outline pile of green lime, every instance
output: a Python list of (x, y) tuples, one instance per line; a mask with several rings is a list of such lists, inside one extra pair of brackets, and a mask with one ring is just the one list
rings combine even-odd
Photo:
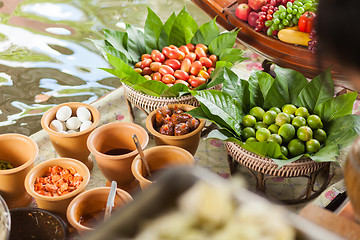
[(287, 157), (294, 157), (306, 153), (315, 153), (319, 151), (327, 136), (325, 131), (323, 129), (323, 124), (319, 116), (315, 115), (310, 115), (308, 109), (304, 107), (297, 108), (295, 105), (287, 104), (282, 107), (283, 108), (273, 107), (266, 111), (260, 107), (255, 107), (250, 110), (249, 114), (243, 117), (242, 122), (242, 137), (245, 142), (274, 142), (279, 144), (282, 153)]

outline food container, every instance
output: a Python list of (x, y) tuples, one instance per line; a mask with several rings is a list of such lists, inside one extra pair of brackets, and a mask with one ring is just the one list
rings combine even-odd
[[(135, 133), (139, 140), (142, 150), (147, 146), (149, 139), (148, 135), (145, 129), (138, 125), (133, 123), (121, 122), (114, 122), (102, 126), (98, 128), (90, 134), (87, 143), (88, 148), (95, 156), (96, 161), (102, 173), (109, 182), (116, 181), (118, 185), (118, 187), (127, 191), (131, 189), (134, 178), (133, 174), (131, 172), (131, 164), (138, 152), (132, 138)], [(120, 152), (115, 152), (115, 150), (121, 150)]]
[(24, 207), (31, 203), (31, 196), (26, 191), (24, 185), (24, 180), (27, 174), (33, 166), (34, 162), (38, 155), (38, 147), (36, 143), (28, 137), (20, 134), (0, 134), (0, 160), (4, 160), (10, 162), (14, 168), (6, 170), (0, 170), (0, 193), (5, 200), (9, 208)]
[(0, 194), (0, 240), (7, 240), (9, 237), (11, 222), (10, 213), (5, 201)]
[[(161, 171), (175, 166), (190, 165), (194, 165), (194, 158), (192, 154), (185, 150), (181, 148), (173, 146), (159, 146), (151, 148), (144, 151), (145, 158), (148, 163), (150, 171), (154, 177)], [(132, 172), (135, 177), (139, 182), (142, 189), (143, 189), (152, 184), (153, 180), (149, 180), (149, 176), (147, 176), (147, 172), (140, 158), (140, 155), (137, 155), (132, 164)]]
[[(93, 166), (92, 160), (89, 156), (90, 152), (87, 147), (86, 142), (88, 137), (92, 131), (96, 128), (100, 121), (100, 113), (96, 108), (91, 105), (83, 103), (77, 102), (70, 102), (68, 103), (60, 104), (50, 109), (42, 116), (41, 121), (42, 128), (48, 133), (52, 144), (56, 151), (60, 157), (69, 158), (73, 158), (81, 161), (91, 170)], [(72, 111), (72, 116), (75, 116), (76, 111), (79, 107), (83, 107), (87, 108), (90, 112), (92, 117), (92, 125), (85, 130), (79, 132), (67, 134), (61, 133), (55, 131), (50, 128), (50, 123), (55, 119), (57, 111), (63, 106), (69, 106)]]
[[(92, 221), (91, 225), (92, 224), (103, 221), (103, 214), (105, 211), (108, 196), (110, 191), (110, 187), (102, 187), (98, 188), (95, 188), (84, 192), (80, 194), (75, 198), (71, 202), (67, 210), (67, 218), (70, 224), (80, 232), (85, 232), (94, 229), (84, 225), (80, 223), (80, 220), (86, 221)], [(115, 197), (114, 205), (112, 213), (126, 204), (132, 200), (130, 194), (123, 190), (118, 188)], [(99, 216), (95, 216), (97, 212)]]
[[(183, 168), (172, 169), (167, 172), (162, 179), (155, 184), (138, 194), (135, 200), (119, 211), (112, 217), (112, 221), (103, 224), (90, 234), (84, 235), (83, 239), (89, 240), (98, 239), (132, 239), (139, 231), (144, 222), (148, 221), (152, 221), (157, 217), (175, 208), (176, 203), (180, 196), (194, 185), (197, 181), (203, 181), (211, 185), (226, 184), (226, 180), (202, 168), (195, 168), (181, 167)], [(288, 223), (296, 229), (296, 240), (340, 240), (341, 238), (310, 222), (300, 217), (289, 212), (284, 209)], [(243, 203), (264, 202), (264, 199), (242, 188), (233, 191), (235, 199), (241, 204)]]
[[(184, 149), (188, 151), (192, 154), (195, 155), (199, 144), (202, 130), (205, 125), (205, 119), (199, 119), (200, 123), (198, 127), (193, 131), (187, 134), (179, 136), (170, 136), (161, 134), (154, 128), (155, 120), (156, 110), (155, 110), (149, 114), (146, 120), (146, 126), (148, 130), (154, 137), (155, 142), (157, 146), (162, 145), (170, 145), (179, 147)], [(167, 106), (171, 109), (172, 108), (178, 108), (187, 111), (196, 108), (192, 106), (184, 104), (171, 104)]]
[[(86, 165), (79, 161), (75, 159), (65, 158), (58, 158), (45, 161), (37, 165), (30, 171), (26, 177), (25, 182), (25, 187), (27, 192), (34, 198), (36, 202), (38, 207), (46, 210), (60, 214), (63, 218), (65, 216), (67, 208), (70, 202), (79, 194), (84, 191), (90, 179), (90, 174), (89, 170)], [(45, 196), (38, 193), (34, 190), (34, 184), (37, 178), (45, 175), (51, 166), (59, 166), (63, 168), (68, 168), (73, 167), (83, 178), (83, 180), (79, 186), (74, 190), (66, 194), (59, 196)]]
[(59, 217), (49, 212), (42, 209), (36, 208), (19, 208), (10, 210), (12, 224), (11, 226), (10, 239), (44, 239), (63, 240), (67, 239), (68, 231), (67, 226), (63, 220)]

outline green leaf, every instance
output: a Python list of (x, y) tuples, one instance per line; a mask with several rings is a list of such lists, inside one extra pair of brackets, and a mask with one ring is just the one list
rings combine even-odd
[(134, 71), (133, 68), (128, 65), (121, 59), (108, 53), (107, 52), (107, 56), (108, 62), (116, 69), (112, 69), (100, 68), (100, 69), (104, 70), (116, 76), (121, 79), (130, 76), (139, 75), (140, 77), (140, 74)]
[(316, 153), (310, 157), (313, 161), (320, 162), (333, 162), (337, 161), (337, 157), (340, 155), (339, 146), (335, 144), (331, 144), (325, 146)]
[(210, 88), (222, 83), (223, 83), (224, 79), (223, 75), (224, 73), (224, 68), (222, 67), (216, 67), (214, 71), (211, 73), (210, 77), (210, 81), (206, 84), (206, 88)]
[(255, 153), (262, 156), (271, 158), (282, 159), (288, 159), (281, 153), (280, 149), (280, 145), (278, 143), (270, 142), (247, 142), (249, 143), (244, 143), (240, 146), (243, 148), (247, 150)]
[(198, 28), (197, 24), (196, 22), (188, 12), (187, 12), (184, 7), (177, 16), (172, 26), (169, 36), (169, 43), (174, 44), (172, 45), (179, 46), (184, 45), (190, 42), (196, 32)]
[(117, 50), (114, 47), (110, 46), (105, 46), (103, 49), (105, 54), (108, 53), (116, 57), (122, 59), (127, 65), (128, 63), (128, 59), (124, 53)]
[(213, 138), (224, 141), (238, 143), (236, 144), (240, 145), (242, 144), (241, 140), (235, 137), (234, 137), (233, 133), (230, 132), (226, 129), (215, 129), (208, 134), (207, 139), (215, 139)]
[(229, 68), (230, 68), (234, 65), (230, 62), (222, 61), (217, 61), (216, 64), (216, 68), (226, 67)]
[(179, 84), (175, 84), (171, 87), (163, 92), (162, 95), (164, 97), (179, 97), (179, 93), (182, 92), (188, 92), (189, 90), (187, 86), (183, 84), (177, 83)]
[(277, 82), (276, 86), (276, 90), (278, 91), (285, 103), (290, 103), (295, 104), (300, 92), (308, 83), (308, 82), (305, 77), (300, 73), (294, 70), (287, 68), (283, 68), (276, 65), (274, 70), (276, 74), (275, 82), (276, 81)]
[(187, 111), (187, 113), (196, 118), (201, 119), (211, 120), (206, 114), (201, 107), (196, 107), (198, 108), (195, 108), (191, 110)]
[(314, 112), (316, 106), (329, 99), (334, 96), (334, 85), (333, 81), (331, 77), (330, 69), (328, 69), (316, 77), (303, 88), (299, 94), (297, 101), (297, 106), (302, 106), (308, 108), (309, 111)]
[(117, 50), (123, 53), (130, 62), (134, 62), (138, 60), (139, 59), (133, 59), (129, 53), (128, 54), (127, 48), (128, 34), (125, 32), (118, 31), (107, 29), (103, 29), (104, 34), (106, 39), (107, 45), (109, 44)]
[(227, 48), (231, 48), (234, 46), (236, 39), (238, 31), (233, 31), (235, 30), (232, 31), (223, 33), (219, 36), (212, 40), (210, 44), (209, 45), (209, 52), (218, 56), (222, 50)]
[(199, 27), (191, 41), (194, 45), (201, 43), (202, 44), (209, 45), (212, 40), (220, 35), (220, 32), (218, 27), (216, 23), (216, 16), (212, 21), (205, 23)]
[(151, 51), (155, 49), (159, 49), (158, 41), (163, 28), (163, 24), (160, 18), (148, 7), (148, 14), (145, 22), (144, 31), (145, 43), (146, 51), (147, 53), (151, 53)]
[(128, 36), (127, 46), (128, 48), (127, 49), (134, 63), (138, 61), (139, 61), (140, 58), (142, 54), (146, 53), (144, 38), (144, 34), (139, 30), (135, 27), (129, 24), (126, 24), (126, 29)]
[(235, 64), (244, 60), (248, 58), (242, 58), (243, 51), (241, 49), (231, 48), (224, 48), (226, 49), (222, 49), (219, 55), (219, 60), (222, 61), (230, 62), (233, 64)]
[(302, 154), (304, 155), (300, 155), (289, 159), (281, 159), (271, 158), (278, 166), (280, 168), (284, 166), (300, 159), (301, 158), (307, 158), (310, 156), (307, 154)]
[(162, 30), (160, 34), (158, 43), (159, 49), (162, 49), (164, 47), (169, 45), (169, 37), (171, 29), (176, 18), (176, 16), (174, 12), (173, 12), (167, 20), (164, 25)]
[(241, 130), (241, 122), (243, 114), (240, 104), (233, 99), (230, 95), (221, 91), (213, 90), (207, 90), (203, 91), (190, 91), (193, 96), (203, 105), (208, 109), (210, 113), (220, 118), (228, 126), (236, 133), (240, 136)]
[(142, 83), (148, 81), (148, 80), (139, 74), (137, 75), (132, 76), (128, 76), (126, 77), (121, 79), (121, 82), (131, 87), (135, 86), (134, 85)]
[(223, 91), (229, 94), (242, 106), (243, 112), (247, 113), (250, 109), (250, 99), (249, 82), (245, 80), (241, 79), (239, 79), (237, 75), (234, 72), (227, 68), (224, 68), (224, 74), (223, 74), (225, 81), (224, 79), (223, 86)]
[(250, 101), (250, 108), (257, 106), (263, 106), (264, 102), (264, 98), (259, 84), (259, 79), (265, 77), (263, 78), (267, 77), (264, 72), (260, 71), (254, 71), (254, 69), (251, 73), (251, 74), (248, 81), (249, 81)]
[(355, 138), (359, 135), (360, 135), (360, 116), (351, 114), (353, 115), (349, 115), (337, 118), (329, 123), (325, 130), (327, 134), (327, 138), (325, 143), (325, 147), (327, 145), (336, 144), (342, 147), (346, 146), (352, 143)]
[(134, 85), (133, 87), (134, 89), (142, 92), (148, 95), (159, 97), (160, 97), (165, 90), (169, 89), (169, 87), (165, 84), (161, 82), (152, 80), (149, 80), (142, 83)]
[(353, 105), (355, 101), (357, 96), (357, 92), (354, 92), (342, 95), (329, 99), (322, 103), (316, 106), (315, 111), (314, 111), (324, 122), (328, 122), (340, 117), (352, 114)]

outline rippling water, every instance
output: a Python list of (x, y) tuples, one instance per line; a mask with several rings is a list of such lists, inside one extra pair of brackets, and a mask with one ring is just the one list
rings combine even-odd
[(72, 0), (2, 0), (0, 4), (0, 133), (7, 133), (14, 132), (29, 135), (41, 129), (40, 122), (41, 115), (49, 108), (60, 103), (72, 101), (79, 101), (89, 103), (120, 85), (119, 81), (98, 68), (109, 66), (87, 38), (102, 38), (101, 29), (108, 28), (123, 30), (126, 22), (142, 28), (145, 21), (148, 6), (154, 10), (164, 21), (174, 9), (177, 13), (186, 4), (187, 9), (199, 24), (209, 21), (208, 16), (188, 0), (133, 0)]

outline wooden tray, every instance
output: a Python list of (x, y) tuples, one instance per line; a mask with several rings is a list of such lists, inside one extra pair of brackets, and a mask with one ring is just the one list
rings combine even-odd
[[(282, 42), (276, 38), (268, 36), (264, 33), (255, 32), (257, 31), (246, 22), (239, 19), (235, 16), (235, 10), (238, 5), (243, 2), (248, 2), (245, 0), (191, 0), (197, 5), (206, 12), (209, 16), (213, 18), (217, 16), (217, 23), (229, 31), (239, 27), (238, 38), (242, 44), (251, 49), (265, 58), (283, 67), (291, 68), (302, 73), (309, 78), (313, 78), (321, 72), (317, 67), (317, 60), (315, 55), (305, 47), (295, 45)], [(340, 73), (336, 71), (336, 67), (335, 66), (332, 72), (334, 79), (343, 79)], [(324, 66), (330, 65), (324, 61)]]

